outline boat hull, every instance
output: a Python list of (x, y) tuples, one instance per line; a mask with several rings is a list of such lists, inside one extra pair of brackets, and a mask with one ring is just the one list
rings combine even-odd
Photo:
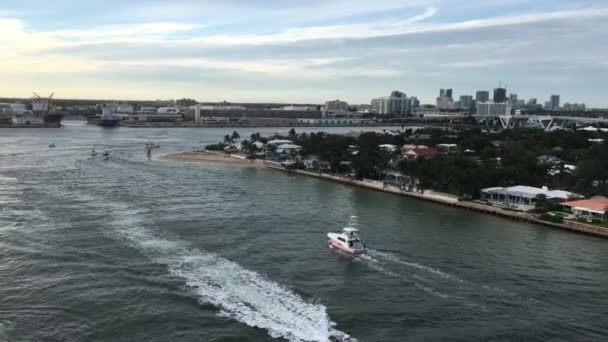
[(117, 127), (119, 124), (120, 120), (118, 119), (105, 119), (95, 118), (91, 118), (87, 120), (88, 124), (92, 124), (97, 125), (103, 127)]
[(366, 253), (367, 249), (365, 248), (361, 249), (357, 249), (349, 247), (341, 242), (333, 239), (328, 239), (328, 244), (330, 249), (334, 249), (342, 251), (352, 255), (361, 255)]

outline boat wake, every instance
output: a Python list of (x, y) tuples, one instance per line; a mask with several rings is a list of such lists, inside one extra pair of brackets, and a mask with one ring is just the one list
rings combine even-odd
[(452, 280), (459, 283), (466, 283), (468, 282), (454, 275), (426, 266), (414, 262), (410, 262), (400, 259), (394, 255), (389, 253), (373, 250), (367, 252), (372, 256), (386, 260), (392, 262), (403, 265), (420, 270), (424, 271), (431, 274), (445, 279)]
[(253, 327), (265, 329), (270, 336), (296, 342), (327, 342), (331, 339), (355, 341), (345, 333), (335, 329), (324, 306), (308, 302), (295, 293), (283, 286), (270, 280), (255, 272), (245, 269), (236, 263), (216, 255), (191, 248), (187, 244), (158, 237), (131, 218), (115, 225), (115, 229), (123, 239), (157, 262), (166, 265), (171, 274), (182, 279), (198, 295), (200, 302), (211, 304), (220, 308), (219, 316), (231, 318)]
[[(469, 299), (474, 297), (478, 299), (480, 294), (484, 292), (493, 296), (497, 296), (518, 297), (515, 293), (496, 287), (485, 285), (481, 285), (440, 270), (411, 261), (404, 260), (393, 254), (370, 249), (367, 255), (358, 257), (358, 260), (365, 262), (371, 268), (387, 276), (400, 279), (411, 284), (427, 293), (444, 299), (448, 299), (458, 301), (468, 306), (481, 308), (482, 310), (487, 311), (486, 306), (481, 304), (476, 303)], [(438, 291), (433, 287), (440, 286), (450, 291)], [(403, 269), (396, 268), (398, 266), (405, 266), (411, 271), (407, 272)]]

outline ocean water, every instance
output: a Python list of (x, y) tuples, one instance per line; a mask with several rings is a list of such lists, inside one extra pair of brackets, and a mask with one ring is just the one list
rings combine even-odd
[[(148, 160), (142, 146), (149, 141), (162, 145), (153, 155), (200, 148), (220, 140), (230, 129), (104, 129), (68, 121), (63, 129), (0, 129), (0, 341), (327, 341), (330, 335), (349, 335), (360, 341), (602, 341), (608, 340), (608, 240), (531, 225), (270, 170)], [(371, 253), (355, 260), (328, 250), (325, 233), (340, 230), (351, 215), (358, 215)], [(113, 151), (109, 161), (90, 157), (90, 149)], [(241, 130), (244, 137), (256, 131), (267, 134), (283, 130), (274, 128)]]

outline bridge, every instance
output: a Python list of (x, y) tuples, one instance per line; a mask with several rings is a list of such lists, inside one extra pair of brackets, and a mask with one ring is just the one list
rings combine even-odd
[(505, 129), (510, 128), (535, 128), (542, 129), (549, 131), (557, 129), (574, 128), (583, 125), (600, 124), (604, 124), (608, 125), (608, 119), (604, 118), (581, 117), (567, 116), (552, 116), (546, 115), (542, 116), (536, 115), (498, 115), (494, 116), (490, 115), (471, 115), (480, 125), (493, 126), (500, 126)]

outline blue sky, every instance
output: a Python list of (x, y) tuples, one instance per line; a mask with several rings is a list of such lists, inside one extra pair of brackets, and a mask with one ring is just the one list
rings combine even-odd
[(200, 101), (230, 101), (316, 103), (338, 98), (354, 103), (368, 103), (372, 97), (385, 96), (392, 90), (400, 90), (432, 104), (439, 88), (453, 88), (456, 95), (473, 94), (477, 90), (490, 90), (501, 81), (522, 98), (534, 97), (545, 102), (552, 93), (560, 94), (563, 102), (584, 102), (591, 106), (608, 107), (608, 2), (604, 0), (319, 0), (174, 0), (170, 1), (122, 0), (52, 1), (2, 0), (0, 11), (0, 43), (4, 47), (0, 59), (0, 96), (29, 96), (32, 92), (56, 92), (58, 97), (121, 99), (164, 99), (192, 97)]

